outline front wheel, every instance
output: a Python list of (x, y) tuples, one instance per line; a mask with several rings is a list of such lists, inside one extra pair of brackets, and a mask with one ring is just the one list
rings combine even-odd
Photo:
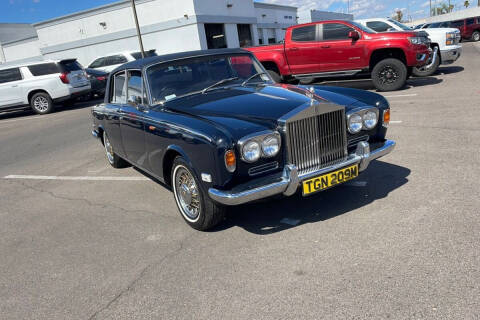
[(475, 41), (480, 41), (480, 31), (474, 31), (472, 34), (472, 40)]
[(397, 90), (401, 88), (405, 85), (407, 77), (407, 68), (403, 62), (397, 59), (393, 58), (389, 58), (382, 60), (375, 65), (372, 71), (372, 81), (376, 88), (380, 91), (392, 91)]
[(198, 180), (193, 171), (185, 160), (180, 156), (175, 159), (172, 167), (171, 178), (174, 196), (177, 206), (185, 221), (194, 229), (202, 231), (211, 229), (223, 220), (225, 215), (226, 209), (214, 202), (205, 194), (201, 188)]
[(417, 77), (425, 77), (433, 75), (437, 70), (440, 64), (440, 56), (438, 51), (438, 47), (434, 47), (433, 52), (425, 66), (419, 67), (417, 67), (413, 68), (413, 75)]
[(50, 96), (46, 93), (41, 92), (33, 95), (30, 101), (30, 105), (33, 111), (36, 113), (41, 115), (50, 113), (53, 109), (53, 102)]

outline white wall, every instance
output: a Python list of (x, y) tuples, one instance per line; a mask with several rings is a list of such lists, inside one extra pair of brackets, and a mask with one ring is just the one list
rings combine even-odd
[(16, 44), (8, 45), (3, 45), (3, 50), (5, 61), (9, 61), (20, 60), (34, 57), (41, 56), (41, 53), (39, 47), (39, 40), (33, 40), (26, 42), (20, 42)]
[(2, 45), (0, 43), (0, 63), (2, 63), (6, 62), (4, 54)]
[[(193, 0), (194, 2), (195, 10), (198, 15), (209, 15), (228, 16), (255, 17), (255, 12), (253, 4), (253, 0)], [(231, 5), (231, 7), (227, 7), (227, 5)]]
[(480, 7), (473, 7), (473, 8), (457, 11), (451, 13), (440, 15), (415, 20), (409, 23), (408, 24), (408, 25), (413, 26), (423, 23), (430, 23), (435, 22), (450, 21), (468, 18), (473, 17), (480, 16)]

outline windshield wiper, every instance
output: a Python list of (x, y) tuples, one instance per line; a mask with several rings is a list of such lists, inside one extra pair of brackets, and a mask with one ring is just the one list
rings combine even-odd
[(240, 79), (237, 77), (233, 77), (229, 78), (223, 79), (207, 87), (202, 90), (201, 91), (202, 94), (204, 94), (211, 89), (215, 87), (225, 83), (228, 82)]
[(241, 85), (241, 86), (245, 86), (249, 81), (261, 75), (265, 75), (268, 73), (264, 72), (259, 72), (255, 74), (246, 79)]

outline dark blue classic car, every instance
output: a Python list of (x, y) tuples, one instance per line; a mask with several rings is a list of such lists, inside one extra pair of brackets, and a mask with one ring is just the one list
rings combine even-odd
[(307, 196), (357, 177), (360, 172), (366, 169), (371, 161), (393, 151), (396, 142), (385, 139), (390, 116), (389, 104), (385, 98), (375, 93), (347, 88), (298, 86), (274, 83), (266, 71), (251, 53), (240, 49), (226, 49), (180, 53), (148, 58), (125, 64), (112, 72), (109, 79), (104, 103), (93, 108), (93, 135), (102, 140), (109, 163), (116, 168), (131, 164), (171, 187), (179, 210), (188, 224), (199, 230), (209, 229), (222, 220), (227, 206), (237, 205), (276, 195), (290, 196), (298, 191)]

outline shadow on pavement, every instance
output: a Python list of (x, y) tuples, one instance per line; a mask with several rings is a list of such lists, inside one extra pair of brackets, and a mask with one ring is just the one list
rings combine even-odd
[[(94, 105), (102, 103), (104, 99), (94, 99), (96, 100), (85, 101), (81, 101), (77, 102), (72, 106), (65, 106), (61, 104), (55, 104), (55, 108), (52, 114), (57, 113), (65, 112), (65, 111), (81, 109), (86, 107), (90, 107)], [(34, 116), (36, 115), (28, 106), (24, 109), (16, 110), (14, 111), (0, 112), (0, 121), (6, 119), (19, 118), (29, 116)]]
[(447, 67), (439, 67), (439, 69), (437, 71), (438, 74), (452, 74), (464, 71), (464, 67), (460, 66), (449, 66)]
[[(377, 90), (370, 79), (359, 79), (357, 80), (329, 81), (313, 83), (316, 85), (323, 85), (343, 87), (359, 89), (366, 90)], [(405, 86), (398, 91), (402, 91), (407, 90), (413, 87), (418, 87), (431, 85), (435, 85), (444, 81), (434, 77), (425, 77), (419, 78), (411, 77), (407, 82)]]
[[(303, 197), (300, 192), (290, 198), (270, 199), (264, 201), (230, 208), (228, 212), (228, 218), (212, 232), (219, 232), (235, 226), (240, 227), (251, 233), (262, 235), (267, 235), (299, 226), (308, 223), (318, 223), (352, 211), (372, 203), (378, 199), (386, 198), (389, 193), (407, 183), (410, 170), (407, 168), (380, 161), (374, 161), (359, 177), (349, 183), (321, 192), (316, 195), (308, 197)], [(281, 221), (285, 218), (289, 219), (286, 223)], [(362, 182), (367, 182), (363, 187)]]

